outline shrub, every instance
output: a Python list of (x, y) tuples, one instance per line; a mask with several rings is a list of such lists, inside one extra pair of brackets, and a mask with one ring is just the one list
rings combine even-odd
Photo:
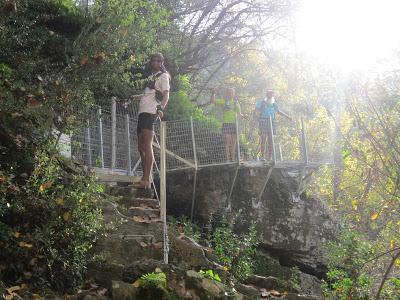
[(199, 227), (195, 224), (191, 222), (189, 218), (185, 216), (181, 216), (177, 218), (175, 218), (171, 216), (169, 216), (168, 220), (170, 224), (174, 227), (180, 232), (181, 232), (188, 237), (192, 238), (195, 242), (200, 242), (201, 238), (201, 232)]
[(81, 280), (85, 270), (88, 252), (101, 231), (102, 227), (102, 216), (98, 206), (102, 188), (94, 182), (94, 177), (59, 156), (55, 150), (42, 150), (37, 152), (32, 174), (24, 180), (25, 174), (15, 174), (12, 168), (7, 171), (2, 171), (0, 183), (0, 262), (1, 268), (0, 279), (12, 282), (22, 278), (25, 282), (40, 283), (46, 282), (54, 287), (61, 288), (69, 288), (75, 285)]
[(194, 120), (204, 123), (208, 123), (215, 127), (216, 129), (220, 128), (220, 124), (215, 117), (206, 115), (201, 108), (197, 107), (190, 99), (188, 95), (189, 91), (191, 87), (188, 77), (184, 75), (180, 75), (175, 78), (176, 84), (176, 91), (171, 92), (169, 101), (166, 112), (168, 119), (173, 120), (178, 120), (187, 119), (192, 116)]
[(258, 243), (256, 236), (256, 230), (254, 225), (250, 225), (249, 231), (238, 235), (233, 230), (233, 224), (229, 224), (225, 222), (221, 226), (216, 228), (212, 236), (212, 242), (215, 253), (219, 261), (238, 281), (242, 281), (252, 274), (253, 270), (253, 261), (256, 251), (256, 247)]
[(323, 285), (324, 293), (327, 299), (370, 299), (370, 293), (372, 282), (371, 277), (364, 268), (366, 261), (373, 256), (372, 246), (360, 234), (347, 228), (341, 235), (338, 241), (329, 243), (327, 247), (328, 264), (327, 281)]

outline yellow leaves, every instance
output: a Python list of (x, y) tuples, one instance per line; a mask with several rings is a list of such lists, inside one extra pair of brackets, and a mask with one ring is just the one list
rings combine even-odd
[(352, 200), (351, 203), (351, 204), (353, 208), (353, 210), (357, 211), (358, 207), (357, 202), (356, 200)]
[(376, 212), (372, 214), (370, 218), (372, 220), (370, 221), (374, 221), (379, 217), (379, 213), (376, 213)]
[(395, 247), (395, 242), (392, 238), (392, 240), (390, 240), (390, 248), (389, 246), (390, 250), (393, 250)]
[(31, 248), (34, 246), (31, 244), (27, 243), (23, 241), (22, 241), (18, 243), (19, 246), (25, 248)]
[(15, 238), (19, 238), (21, 234), (20, 232), (14, 232), (13, 234)]
[(63, 217), (63, 219), (66, 223), (70, 218), (70, 213), (68, 212), (64, 212)]
[(8, 295), (3, 295), (4, 299), (9, 300), (11, 300), (15, 298), (16, 297), (18, 297), (18, 299), (21, 299), (16, 292), (22, 290), (26, 289), (29, 287), (25, 284), (21, 284), (20, 286), (13, 286), (6, 289)]
[(57, 200), (55, 201), (57, 205), (61, 205), (60, 206), (64, 205), (64, 199), (60, 198), (59, 199), (55, 199)]
[(94, 57), (94, 58), (96, 62), (96, 63), (100, 63), (104, 61), (106, 58), (106, 54), (103, 52), (101, 52), (97, 54)]
[(223, 266), (223, 269), (226, 273), (228, 271), (228, 267), (227, 266)]
[(39, 191), (42, 192), (43, 192), (51, 187), (53, 183), (54, 182), (51, 181), (47, 182), (43, 184), (39, 187)]
[(400, 259), (396, 259), (395, 264), (396, 266), (400, 268)]

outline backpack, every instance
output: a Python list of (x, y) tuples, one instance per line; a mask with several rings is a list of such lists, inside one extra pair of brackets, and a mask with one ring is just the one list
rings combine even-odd
[(163, 96), (162, 92), (156, 89), (155, 88), (155, 81), (163, 74), (167, 72), (162, 72), (162, 71), (157, 74), (152, 76), (147, 77), (152, 79), (148, 80), (147, 79), (145, 83), (144, 84), (143, 89), (147, 88), (146, 87), (150, 89), (154, 89), (155, 91), (155, 97), (157, 102), (161, 102), (163, 98)]
[[(260, 108), (260, 115), (261, 117), (266, 107), (267, 103), (266, 101), (262, 100), (262, 102)], [(272, 105), (274, 109), (274, 115), (275, 113), (276, 112), (278, 107), (277, 106), (276, 102), (273, 102)]]

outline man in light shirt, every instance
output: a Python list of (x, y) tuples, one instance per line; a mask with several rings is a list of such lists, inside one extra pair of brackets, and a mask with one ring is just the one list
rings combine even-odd
[(164, 66), (164, 56), (160, 53), (152, 54), (150, 61), (145, 70), (144, 75), (147, 78), (144, 87), (144, 95), (141, 97), (139, 105), (139, 112), (137, 129), (138, 141), (138, 149), (141, 159), (143, 175), (140, 181), (133, 185), (138, 188), (151, 189), (151, 184), (150, 175), (154, 161), (154, 157), (152, 144), (154, 136), (154, 124), (157, 118), (163, 119), (163, 111), (167, 104), (169, 99), (170, 81), (170, 77)]

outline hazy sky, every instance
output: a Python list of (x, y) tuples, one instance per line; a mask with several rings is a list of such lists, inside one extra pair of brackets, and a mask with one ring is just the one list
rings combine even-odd
[(296, 26), (297, 48), (333, 67), (343, 71), (362, 70), (371, 69), (378, 60), (393, 55), (395, 49), (400, 50), (400, 0), (301, 0), (301, 7), (295, 18)]

